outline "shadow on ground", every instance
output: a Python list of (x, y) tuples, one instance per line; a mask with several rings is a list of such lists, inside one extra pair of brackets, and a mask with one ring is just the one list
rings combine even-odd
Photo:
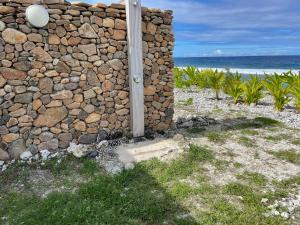
[(189, 214), (189, 211), (180, 205), (147, 171), (145, 165), (137, 165), (134, 169), (123, 172), (119, 175), (114, 176), (102, 175), (93, 177), (92, 181), (80, 185), (78, 189), (73, 193), (68, 192), (60, 193), (53, 193), (44, 198), (39, 197), (29, 192), (18, 193), (9, 191), (4, 195), (0, 195), (1, 203), (0, 214), (3, 220), (4, 224), (47, 225), (77, 225), (91, 225), (98, 224), (121, 225), (166, 224), (188, 224), (190, 225), (197, 224)]

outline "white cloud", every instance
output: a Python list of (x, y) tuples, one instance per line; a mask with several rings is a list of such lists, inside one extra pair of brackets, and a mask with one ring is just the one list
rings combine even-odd
[(213, 52), (213, 56), (214, 55), (218, 56), (223, 55), (223, 51), (221, 49), (217, 49)]

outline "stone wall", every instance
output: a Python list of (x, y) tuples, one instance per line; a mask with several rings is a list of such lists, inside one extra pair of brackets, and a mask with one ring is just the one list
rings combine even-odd
[[(29, 149), (33, 154), (45, 149), (52, 151), (68, 147), (71, 141), (88, 144), (96, 141), (97, 137), (106, 138), (130, 132), (130, 115), (126, 29), (126, 17), (124, 5), (114, 4), (107, 6), (103, 4), (89, 5), (85, 3), (72, 4), (59, 0), (44, 0), (44, 6), (48, 9), (50, 16), (50, 22), (44, 29), (33, 28), (25, 19), (25, 10), (35, 0), (0, 0), (0, 150), (0, 160), (6, 160), (10, 157), (17, 158), (24, 151)], [(174, 39), (171, 26), (172, 18), (172, 12), (143, 8), (143, 41), (144, 63), (145, 107), (145, 120), (146, 128), (152, 130), (166, 130), (171, 126), (173, 113), (173, 83), (170, 71), (173, 66), (172, 52)]]

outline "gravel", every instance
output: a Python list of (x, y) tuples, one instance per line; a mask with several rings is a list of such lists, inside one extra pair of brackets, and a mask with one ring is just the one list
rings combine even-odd
[[(272, 97), (268, 94), (256, 105), (249, 106), (244, 104), (239, 104), (235, 105), (230, 97), (222, 93), (221, 95), (221, 100), (218, 101), (214, 99), (215, 95), (213, 91), (209, 89), (199, 90), (195, 88), (185, 90), (179, 89), (175, 89), (175, 94), (176, 104), (180, 101), (190, 99), (188, 98), (193, 98), (193, 106), (184, 106), (185, 108), (189, 108), (190, 110), (198, 115), (203, 116), (208, 116), (218, 120), (223, 119), (227, 116), (231, 116), (235, 114), (240, 117), (243, 116), (252, 118), (260, 116), (274, 119), (280, 121), (290, 128), (295, 128), (300, 129), (300, 117), (296, 110), (293, 106), (293, 100), (281, 113), (274, 110)], [(175, 118), (181, 116), (180, 111), (176, 110)]]

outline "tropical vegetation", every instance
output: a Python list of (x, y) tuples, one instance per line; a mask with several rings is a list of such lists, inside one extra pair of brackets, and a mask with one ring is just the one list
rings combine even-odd
[(216, 70), (208, 69), (201, 70), (193, 66), (189, 66), (185, 68), (181, 68), (177, 67), (173, 69), (173, 72), (176, 88), (187, 88), (192, 86), (196, 86), (200, 89), (209, 88), (214, 91), (216, 100), (220, 100), (220, 93), (223, 92), (232, 98), (234, 104), (243, 103), (250, 105), (251, 104), (258, 104), (261, 99), (268, 93), (274, 98), (274, 108), (278, 111), (282, 111), (294, 98), (293, 102), (296, 109), (300, 112), (300, 74), (295, 74), (290, 71), (286, 73), (280, 74), (275, 73), (270, 75), (265, 75), (263, 79), (257, 75), (251, 75), (247, 78), (243, 78), (242, 74), (236, 73), (231, 73), (228, 69), (225, 72)]

